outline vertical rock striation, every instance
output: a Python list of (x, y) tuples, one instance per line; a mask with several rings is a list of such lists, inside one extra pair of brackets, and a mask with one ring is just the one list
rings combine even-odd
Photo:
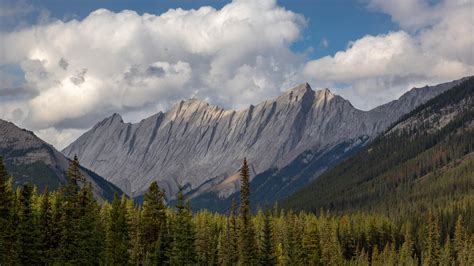
[(309, 151), (316, 153), (330, 149), (341, 143), (363, 137), (372, 138), (384, 130), (402, 115), (410, 111), (420, 104), (457, 84), (459, 80), (437, 86), (414, 89), (404, 95), (400, 99), (378, 107), (370, 111), (362, 111), (353, 107), (350, 102), (326, 89), (313, 91), (308, 84), (302, 84), (286, 92), (279, 97), (242, 110), (227, 110), (196, 99), (178, 102), (166, 113), (160, 112), (137, 123), (124, 123), (120, 115), (116, 114), (100, 122), (63, 150), (66, 156), (79, 155), (81, 164), (105, 177), (126, 192), (135, 196), (142, 194), (153, 180), (157, 180), (169, 195), (175, 195), (179, 184), (197, 195), (214, 187), (227, 191), (220, 196), (225, 197), (237, 189), (237, 180), (232, 178), (238, 169), (243, 158), (247, 156), (252, 176), (273, 168), (283, 168), (303, 153)]

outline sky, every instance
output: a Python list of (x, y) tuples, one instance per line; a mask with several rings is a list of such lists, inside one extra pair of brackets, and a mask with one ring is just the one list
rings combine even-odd
[(63, 148), (100, 120), (114, 113), (120, 113), (126, 121), (136, 122), (159, 111), (165, 111), (179, 100), (195, 97), (226, 108), (240, 109), (276, 96), (300, 83), (307, 82), (315, 89), (327, 88), (349, 100), (356, 108), (367, 110), (397, 98), (412, 88), (454, 80), (474, 74), (474, 2), (469, 0), (285, 0), (245, 0), (223, 1), (216, 0), (108, 1), (55, 1), (0, 0), (0, 117), (30, 130), (59, 149)]

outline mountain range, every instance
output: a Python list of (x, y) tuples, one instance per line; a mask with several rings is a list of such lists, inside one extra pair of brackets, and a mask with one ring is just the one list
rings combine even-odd
[(255, 204), (270, 204), (287, 196), (310, 182), (330, 168), (356, 153), (404, 115), (436, 96), (457, 85), (466, 79), (462, 79), (438, 85), (412, 89), (398, 99), (368, 111), (355, 109), (350, 102), (326, 89), (314, 91), (308, 84), (301, 84), (273, 100), (269, 100), (243, 110), (229, 110), (195, 99), (179, 102), (166, 112), (160, 112), (137, 123), (124, 123), (120, 115), (114, 114), (98, 123), (62, 151), (68, 157), (78, 154), (82, 165), (106, 178), (131, 196), (141, 196), (152, 181), (156, 180), (172, 199), (180, 186), (184, 188), (194, 207), (221, 208), (221, 203), (232, 199), (239, 188), (238, 169), (244, 157), (249, 161), (254, 194), (259, 196)]
[[(70, 160), (52, 146), (39, 138), (32, 132), (18, 127), (12, 123), (0, 119), (0, 155), (3, 159), (9, 174), (13, 177), (13, 186), (21, 185), (27, 182), (35, 184), (41, 192), (46, 186), (50, 190), (55, 190), (62, 184), (67, 182), (66, 174)], [(107, 200), (111, 200), (116, 192), (120, 194), (122, 193), (120, 189), (92, 171), (82, 167), (81, 171), (87, 183), (91, 183), (94, 196), (100, 201)]]
[(418, 214), (429, 209), (437, 213), (443, 213), (443, 217), (455, 217), (462, 216), (469, 224), (468, 228), (474, 228), (474, 197), (474, 78), (469, 78), (453, 88), (432, 99), (404, 116), (395, 124), (355, 155), (326, 172), (300, 190), (283, 201), (282, 206), (287, 209), (312, 211), (327, 210), (333, 213), (347, 214), (357, 212), (382, 213), (388, 217), (403, 221), (408, 219), (422, 221)]

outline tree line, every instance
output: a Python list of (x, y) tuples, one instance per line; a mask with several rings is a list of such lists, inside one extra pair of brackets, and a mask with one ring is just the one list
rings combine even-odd
[(458, 216), (454, 228), (443, 235), (437, 214), (428, 211), (425, 223), (418, 227), (413, 227), (410, 222), (396, 223), (383, 215), (358, 213), (336, 216), (323, 211), (316, 215), (312, 213), (285, 211), (275, 206), (252, 214), (250, 208), (250, 190), (248, 165), (245, 159), (241, 170), (241, 197), (239, 209), (234, 203), (228, 214), (211, 213), (205, 210), (193, 214), (181, 190), (177, 196), (177, 204), (173, 207), (167, 207), (165, 193), (154, 181), (145, 194), (143, 203), (140, 207), (124, 195), (116, 195), (111, 203), (105, 202), (100, 204), (95, 200), (90, 183), (86, 184), (81, 174), (76, 156), (68, 168), (68, 182), (53, 193), (47, 190), (40, 193), (31, 184), (25, 184), (15, 189), (0, 157), (0, 265), (344, 265), (474, 265), (474, 237), (466, 227), (462, 216)]

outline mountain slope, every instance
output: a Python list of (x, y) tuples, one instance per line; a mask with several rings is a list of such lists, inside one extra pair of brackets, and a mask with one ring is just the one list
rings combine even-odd
[(444, 212), (465, 210), (464, 218), (471, 217), (474, 204), (474, 78), (470, 78), (453, 88), (434, 98), (403, 117), (389, 130), (362, 151), (319, 177), (309, 185), (291, 196), (282, 203), (285, 208), (317, 211), (321, 209), (344, 213), (357, 211), (378, 212), (400, 219), (404, 217), (412, 217), (421, 210), (435, 208)]
[[(455, 85), (458, 81), (442, 85), (412, 90), (398, 100), (389, 104), (393, 108), (385, 107), (366, 112), (356, 109), (346, 100), (326, 90), (313, 91), (307, 83), (298, 86), (274, 100), (267, 101), (240, 111), (226, 110), (195, 99), (180, 102), (165, 113), (158, 113), (136, 124), (124, 123), (119, 115), (115, 114), (99, 123), (62, 151), (67, 156), (79, 155), (81, 164), (97, 172), (132, 195), (140, 195), (153, 180), (157, 180), (169, 195), (174, 195), (179, 185), (184, 186), (193, 198), (206, 193), (216, 194), (220, 198), (226, 198), (238, 190), (238, 179), (235, 175), (244, 156), (249, 160), (252, 177), (270, 170), (279, 171), (296, 160), (300, 160), (303, 153), (319, 155), (313, 156), (316, 160), (342, 143), (354, 141), (360, 138), (371, 139), (384, 130), (401, 115), (411, 110), (431, 97)], [(335, 163), (345, 157), (339, 153), (331, 163)], [(320, 168), (321, 172), (325, 170), (326, 166)]]
[[(31, 182), (37, 186), (42, 191), (47, 185), (49, 189), (55, 189), (61, 184), (66, 183), (66, 171), (70, 161), (65, 156), (48, 144), (37, 137), (32, 132), (18, 128), (12, 123), (0, 119), (0, 156), (2, 156), (8, 171), (13, 177), (14, 185), (18, 185), (27, 182)], [(86, 168), (81, 168), (82, 171), (87, 181), (92, 183), (94, 195), (100, 200), (107, 199), (112, 199), (115, 192), (122, 193), (119, 188), (104, 179)]]

